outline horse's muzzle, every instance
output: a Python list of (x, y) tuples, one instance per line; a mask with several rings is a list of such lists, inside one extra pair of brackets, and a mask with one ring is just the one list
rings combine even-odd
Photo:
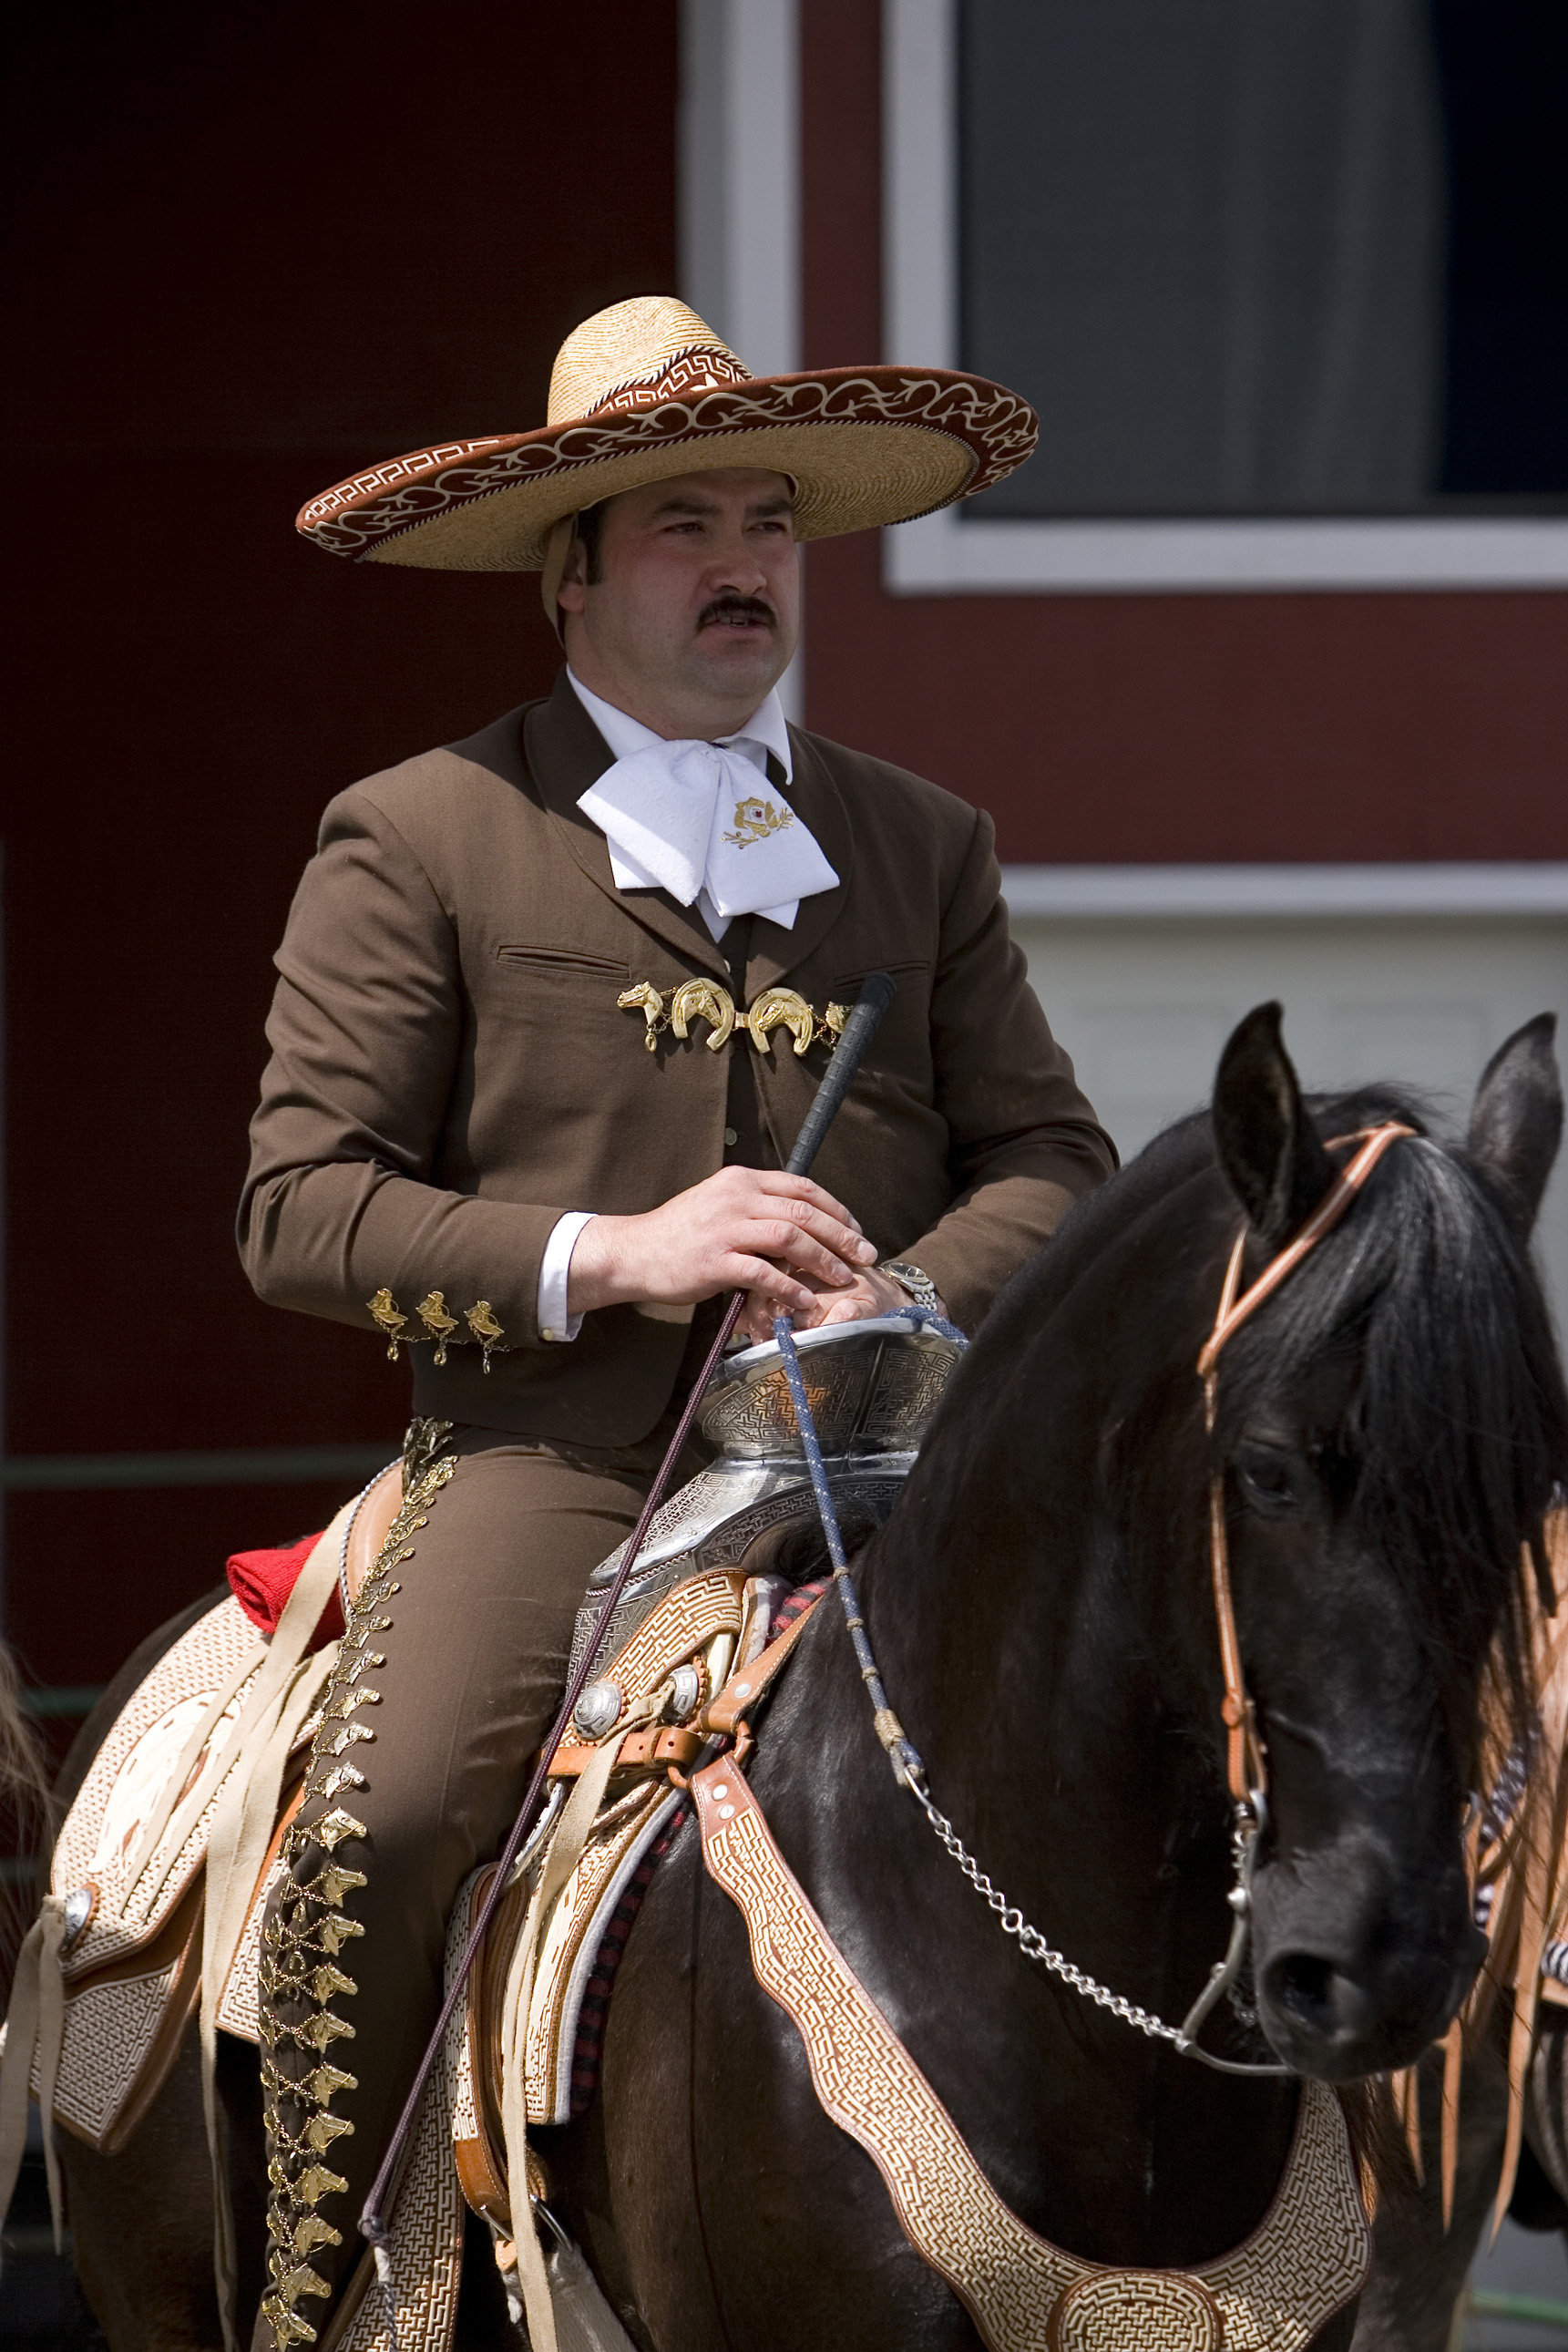
[(1408, 2064), (1442, 2032), (1468, 1994), (1487, 1948), (1480, 1931), (1467, 1924), (1458, 1937), (1436, 1937), (1427, 1942), (1334, 1949), (1340, 1938), (1322, 1935), (1282, 1941), (1263, 1957), (1257, 1977), (1260, 2019), (1268, 2040), (1283, 2061), (1302, 2074), (1331, 2081), (1344, 2081)]

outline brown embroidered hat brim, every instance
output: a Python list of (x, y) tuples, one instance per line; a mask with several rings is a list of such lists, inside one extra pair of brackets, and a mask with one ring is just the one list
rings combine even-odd
[(798, 536), (817, 539), (911, 519), (990, 487), (1027, 459), (1039, 437), (1035, 413), (1019, 395), (967, 373), (881, 364), (756, 379), (697, 317), (672, 298), (649, 297), (617, 305), (583, 324), (561, 348), (551, 380), (549, 424), (528, 432), (448, 442), (373, 466), (310, 500), (297, 519), (301, 533), (329, 551), (356, 559), (429, 568), (528, 572), (543, 568), (550, 529), (565, 516), (651, 482), (720, 467), (768, 469), (794, 478)]

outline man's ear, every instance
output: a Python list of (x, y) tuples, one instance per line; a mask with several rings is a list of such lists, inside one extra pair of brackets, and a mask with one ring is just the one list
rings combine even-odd
[(1563, 1122), (1563, 1087), (1554, 1050), (1555, 1014), (1545, 1012), (1511, 1035), (1489, 1063), (1478, 1086), (1466, 1143), (1472, 1160), (1498, 1179), (1513, 1223), (1522, 1238), (1531, 1231), (1560, 1146)]
[(557, 602), (568, 611), (580, 613), (585, 609), (586, 598), (585, 572), (585, 551), (580, 538), (574, 535), (569, 546), (557, 592)]
[(553, 632), (564, 642), (564, 627), (559, 603), (559, 593), (563, 573), (574, 551), (575, 518), (570, 514), (557, 519), (548, 532), (539, 582), (541, 600), (547, 619)]
[(1281, 1038), (1281, 1006), (1271, 1002), (1253, 1009), (1238, 1026), (1224, 1049), (1217, 1075), (1211, 1117), (1219, 1162), (1260, 1239), (1276, 1251), (1314, 1209), (1333, 1179), (1334, 1170), (1303, 1107), (1296, 1075)]

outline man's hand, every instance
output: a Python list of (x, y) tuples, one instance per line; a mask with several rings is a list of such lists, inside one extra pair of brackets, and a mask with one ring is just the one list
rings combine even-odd
[[(622, 1303), (694, 1304), (737, 1287), (749, 1293), (742, 1327), (753, 1338), (771, 1338), (771, 1317), (785, 1312), (799, 1316), (803, 1326), (821, 1319), (825, 1302), (853, 1293), (877, 1255), (849, 1210), (810, 1179), (731, 1166), (642, 1216), (597, 1215), (581, 1231), (571, 1256), (568, 1304), (573, 1315)], [(861, 1305), (859, 1315), (885, 1310)]]
[[(794, 1314), (794, 1328), (798, 1330), (894, 1314), (910, 1305), (909, 1294), (894, 1279), (870, 1267), (857, 1274), (852, 1287), (820, 1292), (810, 1312)], [(771, 1312), (766, 1303), (752, 1294), (737, 1326), (756, 1341), (772, 1339)], [(939, 1301), (937, 1310), (946, 1315), (946, 1307)]]

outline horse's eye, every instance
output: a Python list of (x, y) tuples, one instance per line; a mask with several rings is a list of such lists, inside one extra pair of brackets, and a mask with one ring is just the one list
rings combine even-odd
[(1249, 1444), (1239, 1451), (1235, 1464), (1239, 1485), (1246, 1498), (1263, 1512), (1275, 1516), (1293, 1509), (1300, 1501), (1303, 1466), (1295, 1455), (1275, 1448)]

